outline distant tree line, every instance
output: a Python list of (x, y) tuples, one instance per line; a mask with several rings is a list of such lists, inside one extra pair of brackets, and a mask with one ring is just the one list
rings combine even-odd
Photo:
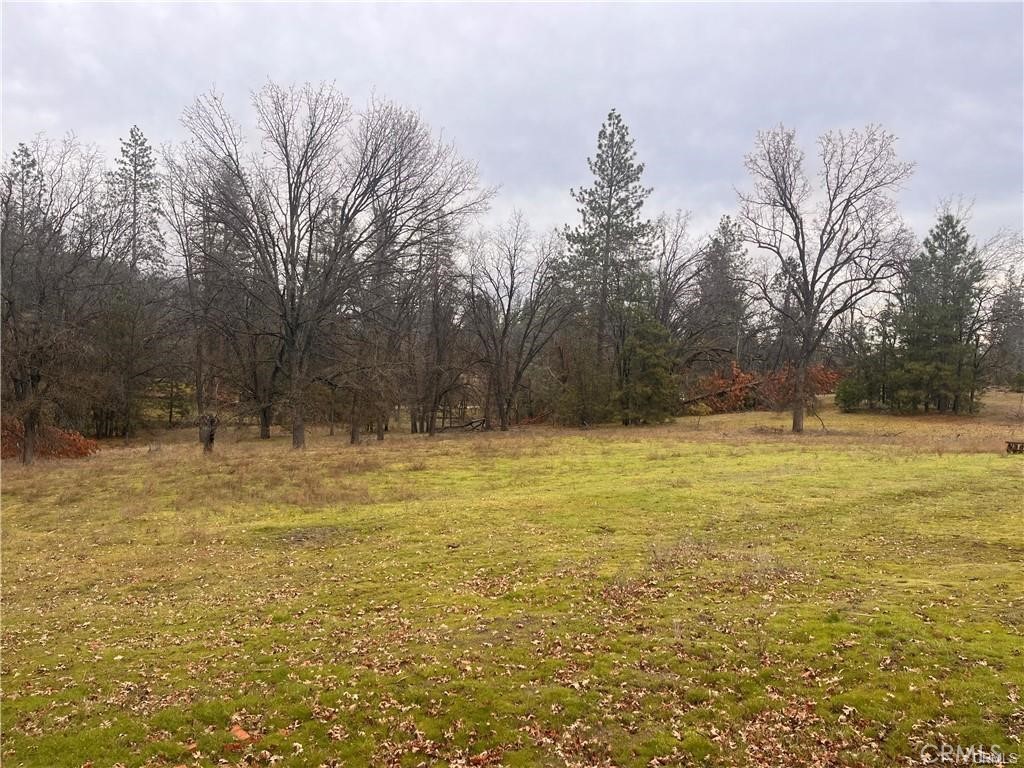
[(254, 130), (243, 128), (216, 94), (201, 96), (182, 116), (189, 139), (156, 153), (138, 127), (132, 127), (113, 166), (73, 138), (20, 143), (2, 170), (2, 394), (5, 419), (18, 419), (23, 461), (31, 461), (39, 430), (50, 424), (102, 438), (131, 436), (141, 425), (196, 423), (206, 414), (254, 424), (263, 438), (282, 425), (302, 448), (308, 421), (347, 425), (353, 443), (369, 431), (381, 439), (397, 423), (426, 434), (457, 426), (502, 429), (531, 420), (573, 424), (661, 422), (707, 397), (726, 402), (706, 382), (744, 374), (744, 382), (771, 381), (777, 407), (793, 408), (793, 429), (800, 432), (825, 366), (846, 371), (838, 395), (844, 405), (964, 411), (975, 407), (986, 383), (1023, 383), (1022, 279), (1006, 264), (1020, 255), (1018, 235), (980, 248), (969, 238), (964, 217), (945, 212), (920, 247), (897, 215), (894, 196), (913, 168), (897, 159), (894, 137), (877, 126), (820, 137), (815, 173), (808, 174), (794, 132), (781, 127), (760, 134), (746, 162), (751, 178), (735, 212), (705, 237), (694, 235), (684, 212), (647, 216), (643, 172), (628, 127), (614, 109), (600, 128), (590, 184), (571, 191), (579, 218), (558, 231), (536, 234), (518, 212), (502, 225), (480, 232), (478, 222), (493, 194), (481, 187), (475, 167), (410, 110), (376, 99), (358, 111), (330, 85), (285, 87), (270, 83), (253, 95)]
[[(846, 374), (836, 392), (837, 402), (842, 408), (883, 407), (901, 411), (916, 410), (962, 413), (976, 410), (982, 389), (991, 382), (1024, 391), (1024, 283), (1012, 265), (1004, 272), (999, 269), (1003, 255), (1013, 249), (976, 245), (968, 234), (963, 216), (949, 210), (941, 215), (919, 249), (902, 260), (892, 291), (883, 307), (871, 318), (851, 322), (842, 337)], [(1001, 272), (1002, 280), (992, 279)]]

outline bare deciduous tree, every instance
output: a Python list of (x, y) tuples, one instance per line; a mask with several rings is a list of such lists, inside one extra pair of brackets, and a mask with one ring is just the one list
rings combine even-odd
[(797, 144), (795, 132), (781, 126), (758, 135), (754, 151), (745, 160), (754, 188), (739, 194), (741, 205), (740, 219), (745, 240), (770, 255), (761, 273), (750, 278), (759, 294), (793, 331), (792, 362), (795, 373), (792, 431), (803, 432), (807, 367), (834, 320), (854, 307), (895, 273), (898, 259), (910, 246), (910, 236), (896, 211), (893, 194), (911, 174), (914, 165), (897, 160), (895, 136), (872, 124), (861, 130), (827, 132), (818, 141), (821, 166), (816, 186), (804, 170), (804, 156)]
[(688, 306), (692, 301), (702, 251), (690, 242), (688, 231), (689, 223), (689, 213), (677, 211), (672, 217), (661, 215), (653, 225), (654, 277), (654, 300), (653, 315), (665, 328), (678, 335), (685, 322), (684, 315)]
[(239, 194), (217, 196), (217, 216), (241, 242), (252, 259), (253, 272), (265, 290), (256, 291), (260, 300), (272, 294), (271, 310), (275, 316), (289, 388), (293, 447), (303, 447), (306, 392), (312, 380), (311, 355), (322, 328), (342, 310), (367, 267), (416, 244), (445, 223), (478, 208), (487, 196), (478, 189), (475, 167), (461, 158), (452, 146), (436, 140), (418, 115), (388, 103), (372, 102), (363, 114), (354, 116), (348, 101), (330, 85), (287, 87), (269, 83), (253, 96), (262, 153), (247, 153), (242, 132), (216, 95), (203, 96), (185, 113), (184, 122), (216, 183), (231, 182)]
[(96, 292), (107, 283), (108, 253), (103, 239), (104, 223), (98, 155), (70, 138), (58, 143), (40, 139), (30, 145), (20, 144), (2, 173), (0, 188), (0, 240), (2, 345), (4, 399), (24, 425), (21, 459), (25, 463), (33, 462), (35, 439), (47, 409), (60, 401), (77, 399), (75, 393), (89, 378), (82, 373), (88, 370), (81, 333), (96, 312)]
[(527, 370), (565, 321), (570, 307), (560, 292), (554, 275), (554, 264), (557, 253), (557, 242), (552, 239), (535, 243), (521, 214), (517, 211), (506, 225), (491, 236), (484, 236), (473, 253), (469, 276), (468, 307), (474, 332), (479, 342), (488, 381), (488, 390), (496, 406), (500, 429), (505, 432), (510, 426), (512, 409)]

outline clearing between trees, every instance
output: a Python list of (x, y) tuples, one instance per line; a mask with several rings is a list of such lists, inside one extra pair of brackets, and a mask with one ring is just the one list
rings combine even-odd
[(827, 407), (804, 435), (790, 435), (784, 414), (749, 413), (682, 419), (667, 427), (568, 430), (540, 427), (506, 433), (407, 436), (355, 446), (313, 431), (305, 453), (224, 428), (213, 454), (203, 456), (192, 431), (155, 452), (142, 443), (84, 458), (23, 467), (4, 462), (3, 763), (8, 766), (410, 765), (617, 766), (891, 766), (917, 760), (928, 744), (994, 745), (1018, 754), (1024, 722), (1024, 460), (1004, 454), (1005, 441), (1021, 435), (1020, 395), (992, 393), (980, 417), (841, 414)]

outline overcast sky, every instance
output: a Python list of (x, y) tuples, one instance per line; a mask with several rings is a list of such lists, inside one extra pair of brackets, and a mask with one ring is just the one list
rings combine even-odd
[(945, 4), (427, 5), (229, 4), (17, 4), (3, 3), (3, 152), (41, 130), (56, 136), (71, 131), (113, 153), (118, 139), (137, 123), (155, 145), (182, 138), (179, 115), (198, 93), (216, 86), (239, 116), (248, 119), (247, 94), (269, 77), (283, 82), (330, 79), (358, 105), (373, 91), (415, 109), (478, 164), (484, 184), (501, 186), (491, 217), (521, 207), (538, 230), (575, 218), (569, 187), (588, 183), (586, 157), (593, 153), (599, 124), (612, 106), (624, 114), (654, 192), (649, 213), (680, 208), (693, 211), (695, 229), (707, 229), (736, 206), (734, 188), (745, 184), (742, 161), (757, 131), (782, 122), (795, 128), (810, 155), (818, 132), (880, 122), (899, 136), (901, 156), (917, 163), (916, 175), (901, 196), (906, 217), (922, 235), (941, 199), (959, 195), (974, 200), (974, 230), (982, 237), (1001, 227), (1020, 228), (1024, 210), (1024, 4)]

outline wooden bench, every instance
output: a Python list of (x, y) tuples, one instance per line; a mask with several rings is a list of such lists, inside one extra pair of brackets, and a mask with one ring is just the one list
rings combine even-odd
[(1007, 441), (1007, 445), (1006, 450), (1008, 454), (1013, 454), (1024, 453), (1024, 441)]

